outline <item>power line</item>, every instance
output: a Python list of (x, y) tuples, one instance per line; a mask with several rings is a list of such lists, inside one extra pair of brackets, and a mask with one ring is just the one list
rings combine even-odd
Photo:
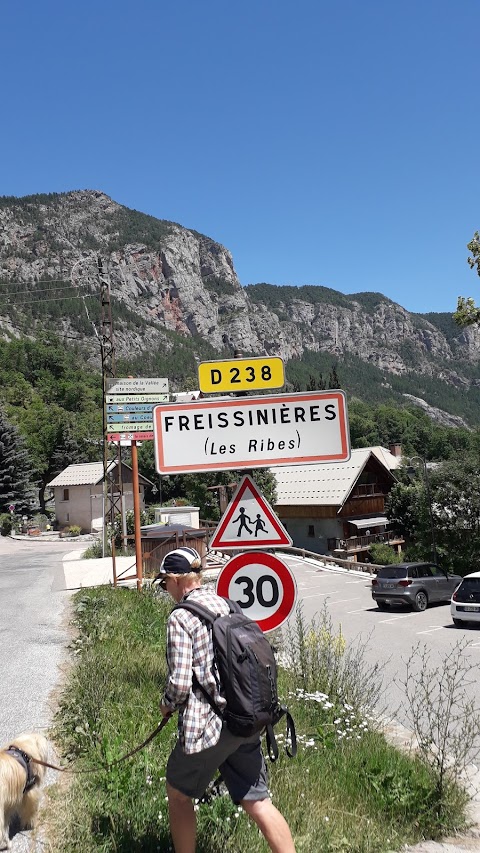
[(35, 296), (39, 294), (48, 293), (57, 293), (68, 290), (72, 288), (78, 291), (78, 287), (74, 285), (66, 285), (65, 287), (61, 287), (44, 289), (39, 289), (41, 290), (34, 289), (22, 291), (15, 291), (15, 293), (9, 294), (11, 293), (0, 294), (0, 298), (4, 297), (24, 295)]
[[(17, 303), (20, 307), (54, 301), (65, 301), (71, 299), (78, 299), (93, 298), (98, 299), (98, 296), (95, 294), (81, 294), (79, 295), (74, 295), (70, 296), (68, 295), (61, 297), (43, 297), (42, 299), (32, 300), (28, 300)], [(6, 301), (8, 305), (13, 305), (16, 303), (9, 301), (10, 295), (6, 297), (0, 297), (0, 304)]]

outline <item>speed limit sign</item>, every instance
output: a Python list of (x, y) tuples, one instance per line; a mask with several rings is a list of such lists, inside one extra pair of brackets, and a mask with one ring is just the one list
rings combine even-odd
[(267, 632), (280, 627), (291, 613), (295, 605), (297, 593), (295, 578), (286, 563), (273, 554), (260, 552), (238, 554), (226, 563), (217, 578), (216, 591), (221, 597), (229, 598), (237, 602), (248, 617), (257, 622), (262, 631)]

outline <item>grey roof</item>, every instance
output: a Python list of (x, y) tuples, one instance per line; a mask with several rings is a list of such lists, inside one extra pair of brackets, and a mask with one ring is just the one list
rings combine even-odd
[[(93, 462), (95, 463), (71, 464), (53, 479), (49, 484), (50, 487), (63, 486), (86, 485), (95, 485), (103, 480), (103, 462)], [(117, 463), (115, 461), (111, 467), (115, 467)]]
[[(71, 464), (53, 479), (48, 485), (51, 487), (61, 487), (83, 485), (97, 485), (103, 481), (103, 462), (92, 462), (94, 463)], [(118, 461), (114, 460), (109, 463), (108, 471), (110, 471), (117, 467)], [(139, 479), (143, 484), (147, 483), (152, 485), (148, 479), (139, 474)], [(130, 466), (123, 463), (124, 466), (130, 470)]]
[(283, 466), (270, 469), (276, 478), (277, 506), (320, 505), (342, 506), (371, 455), (374, 455), (385, 468), (390, 471), (398, 467), (401, 463), (400, 457), (396, 457), (383, 447), (372, 447), (351, 451), (350, 461), (293, 466)]

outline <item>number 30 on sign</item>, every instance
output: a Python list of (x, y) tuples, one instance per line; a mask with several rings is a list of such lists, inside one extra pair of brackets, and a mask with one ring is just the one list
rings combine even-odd
[(205, 393), (242, 391), (246, 390), (275, 389), (283, 387), (285, 381), (283, 360), (278, 357), (254, 357), (252, 358), (238, 359), (223, 361), (213, 361), (200, 363), (198, 369), (200, 391)]
[(297, 592), (294, 576), (287, 564), (273, 554), (260, 552), (250, 552), (235, 556), (225, 564), (218, 577), (216, 587), (217, 595), (236, 601), (247, 616), (255, 621), (264, 632), (272, 631), (284, 623), (295, 607)]

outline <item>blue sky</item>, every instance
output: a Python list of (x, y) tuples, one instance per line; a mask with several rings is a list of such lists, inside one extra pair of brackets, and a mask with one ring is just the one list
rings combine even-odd
[(86, 188), (100, 189), (122, 204), (203, 232), (231, 249), (241, 284), (265, 281), (274, 284), (320, 284), (343, 292), (378, 291), (412, 311), (454, 311), (458, 294), (478, 298), (480, 279), (468, 268), (466, 244), (480, 226), (478, 148), (480, 138), (478, 20), (478, 0), (402, 0), (329, 0), (246, 0), (242, 2), (127, 0), (3, 0), (1, 11), (2, 45), (2, 131), (0, 135), (0, 195), (16, 195)]

